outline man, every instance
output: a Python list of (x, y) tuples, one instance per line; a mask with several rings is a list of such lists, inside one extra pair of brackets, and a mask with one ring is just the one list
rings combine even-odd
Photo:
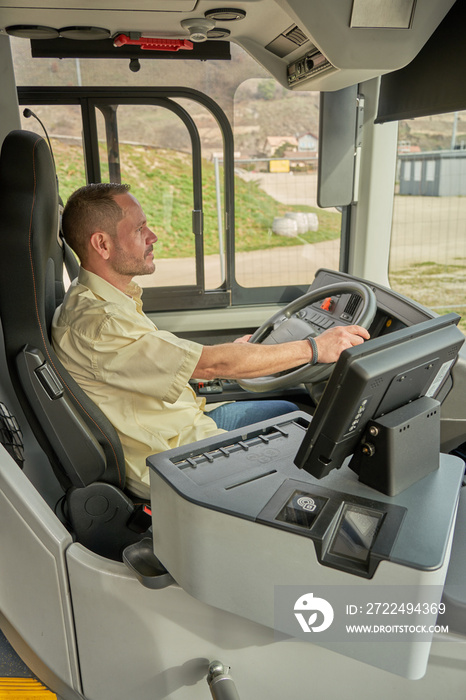
[[(158, 329), (142, 311), (141, 290), (132, 280), (133, 276), (153, 273), (155, 269), (153, 247), (158, 238), (149, 228), (142, 208), (127, 186), (104, 183), (82, 187), (71, 195), (64, 210), (62, 225), (65, 238), (81, 260), (81, 270), (53, 318), (52, 337), (57, 355), (74, 378), (101, 409), (118, 431), (125, 455), (128, 489), (137, 496), (149, 497), (149, 474), (145, 462), (149, 455), (217, 434), (222, 431), (293, 410), (295, 405), (284, 402), (271, 414), (254, 412), (253, 419), (238, 415), (249, 402), (232, 403), (206, 413), (204, 400), (197, 398), (188, 384), (189, 378), (252, 378), (276, 373), (305, 364), (312, 359), (312, 346), (307, 340), (272, 346), (236, 342), (214, 346), (203, 346)], [(362, 342), (370, 334), (358, 326), (330, 329), (316, 338), (319, 362), (335, 362), (342, 350)]]

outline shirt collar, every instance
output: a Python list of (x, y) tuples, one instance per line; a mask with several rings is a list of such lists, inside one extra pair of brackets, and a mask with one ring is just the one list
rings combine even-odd
[(142, 310), (142, 300), (141, 302), (142, 289), (134, 281), (130, 282), (125, 292), (123, 292), (113, 285), (94, 273), (80, 267), (78, 278), (78, 282), (84, 286), (89, 288), (95, 295), (106, 301), (113, 302), (120, 304), (131, 304), (135, 303), (138, 311)]

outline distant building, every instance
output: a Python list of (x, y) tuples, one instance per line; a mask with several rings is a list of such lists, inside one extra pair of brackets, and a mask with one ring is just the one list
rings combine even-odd
[(292, 158), (298, 154), (302, 154), (308, 156), (317, 156), (318, 150), (318, 139), (313, 133), (307, 133), (297, 137), (293, 136), (269, 136), (265, 141), (263, 150), (266, 157), (272, 157), (277, 155), (277, 150), (282, 149), (278, 156)]
[(317, 154), (318, 148), (318, 138), (314, 134), (310, 133), (306, 133), (298, 138), (298, 152), (310, 152), (313, 154)]
[(266, 138), (264, 145), (264, 152), (266, 156), (273, 156), (279, 148), (287, 144), (293, 148), (291, 149), (287, 146), (287, 152), (298, 149), (298, 140), (293, 136), (270, 136)]
[(421, 148), (419, 146), (413, 145), (408, 141), (400, 141), (398, 145), (398, 152), (399, 154), (410, 153), (419, 153), (421, 152)]
[(466, 151), (457, 150), (451, 151), (435, 151), (400, 155), (400, 187), (399, 191), (400, 195), (440, 196), (466, 196)]

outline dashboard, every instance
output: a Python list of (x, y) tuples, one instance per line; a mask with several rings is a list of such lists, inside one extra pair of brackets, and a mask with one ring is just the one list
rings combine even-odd
[[(383, 286), (337, 271), (320, 268), (306, 293), (332, 285), (348, 282), (360, 282), (366, 284), (374, 291), (377, 301), (377, 311), (369, 330), (372, 338), (381, 336), (432, 318), (436, 315), (415, 302)], [(357, 294), (348, 293), (325, 297), (315, 303), (301, 309), (293, 316), (293, 321), (302, 337), (307, 337), (306, 326), (309, 326), (309, 333), (318, 334), (337, 325), (352, 325), (358, 317), (359, 310), (363, 299)], [(242, 389), (234, 380), (212, 380), (208, 381), (192, 380), (191, 384), (198, 395), (205, 396), (208, 402), (254, 398), (259, 398), (257, 394), (252, 395)], [(288, 398), (294, 397), (298, 402), (309, 403), (309, 392), (312, 397), (312, 401), (316, 403), (324, 388), (317, 386), (313, 388), (293, 387), (280, 392), (281, 396)], [(277, 328), (288, 318), (284, 315), (276, 320), (274, 327)], [(260, 393), (260, 398), (268, 398), (273, 392)]]
[[(377, 312), (369, 330), (371, 337), (377, 337), (433, 318), (437, 315), (412, 300), (378, 284), (354, 277), (344, 273), (325, 269), (320, 269), (308, 291), (313, 291), (331, 284), (353, 281), (364, 283), (372, 289), (377, 299)], [(343, 294), (336, 297), (328, 298), (306, 309), (306, 319), (322, 331), (335, 325), (351, 325), (356, 317), (361, 303), (361, 298), (354, 294)]]
[[(433, 318), (438, 315), (414, 301), (378, 284), (354, 277), (345, 273), (322, 268), (318, 271), (313, 282), (307, 291), (313, 291), (336, 283), (361, 282), (371, 287), (375, 294), (377, 302), (377, 311), (369, 329), (372, 339)], [(438, 398), (442, 402), (441, 433), (441, 450), (446, 453), (455, 450), (466, 441), (466, 416), (464, 410), (464, 396), (466, 392), (466, 351), (463, 345), (449, 379), (444, 385)], [(350, 293), (329, 298), (324, 295), (322, 300), (302, 309), (302, 316), (298, 321), (309, 325), (309, 334), (314, 329), (320, 332), (336, 325), (351, 325), (356, 317), (361, 300)], [(216, 380), (205, 382), (195, 382), (195, 391), (209, 402), (277, 397), (277, 392), (250, 393), (241, 388), (235, 381)], [(319, 401), (325, 389), (326, 381), (311, 385), (301, 385), (280, 390), (279, 395), (293, 401), (311, 413)]]

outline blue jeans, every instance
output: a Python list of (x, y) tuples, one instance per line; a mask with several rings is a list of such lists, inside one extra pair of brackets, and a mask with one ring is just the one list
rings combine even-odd
[(292, 402), (281, 400), (252, 400), (248, 401), (239, 401), (222, 405), (206, 413), (216, 422), (218, 428), (229, 431), (264, 420), (283, 415), (300, 409)]

